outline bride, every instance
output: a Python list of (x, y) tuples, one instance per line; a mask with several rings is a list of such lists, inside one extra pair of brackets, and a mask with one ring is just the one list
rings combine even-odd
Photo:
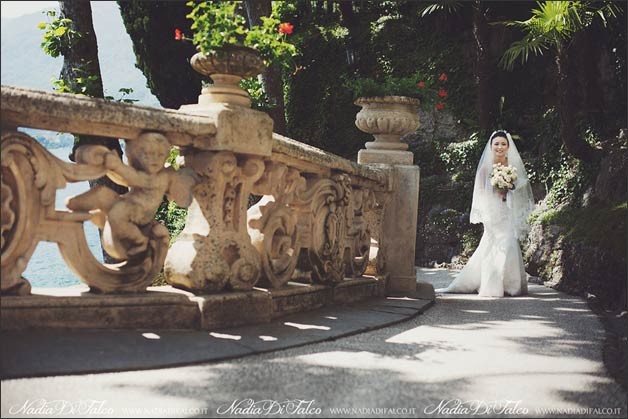
[[(471, 293), (477, 291), (480, 296), (501, 297), (505, 295), (515, 296), (527, 294), (527, 280), (518, 239), (524, 237), (527, 232), (527, 219), (534, 208), (534, 202), (530, 184), (521, 158), (509, 133), (503, 130), (492, 133), (485, 147), (476, 172), (470, 219), (470, 223), (484, 223), (484, 232), (478, 247), (454, 281), (446, 288), (437, 289), (436, 293)], [(498, 189), (492, 186), (490, 175), (493, 165), (498, 163), (516, 168), (517, 178), (514, 183), (514, 190)]]

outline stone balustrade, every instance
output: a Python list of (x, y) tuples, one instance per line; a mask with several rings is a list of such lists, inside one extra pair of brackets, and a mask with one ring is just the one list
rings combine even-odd
[[(94, 294), (144, 293), (162, 267), (168, 283), (197, 295), (228, 291), (245, 291), (261, 286), (279, 290), (290, 281), (333, 285), (368, 273), (383, 278), (390, 276), (393, 292), (395, 276), (414, 278), (411, 272), (397, 276), (397, 266), (387, 268), (385, 244), (405, 240), (400, 236), (386, 236), (386, 207), (399, 208), (398, 196), (407, 195), (393, 165), (361, 165), (271, 132), (273, 122), (266, 114), (249, 108), (222, 103), (207, 104), (203, 109), (162, 110), (66, 94), (50, 93), (2, 85), (1, 119), (2, 123), (1, 283), (3, 295), (29, 295), (31, 286), (22, 275), (39, 240), (56, 242), (65, 261)], [(16, 130), (20, 127), (34, 128), (123, 139), (128, 163), (103, 146), (83, 146), (76, 152), (76, 163), (64, 163), (23, 132)], [(67, 183), (96, 179), (105, 175), (131, 189), (123, 196), (101, 186), (69, 199), (65, 210), (55, 209), (55, 193)], [(154, 220), (154, 214), (164, 196), (189, 209), (185, 228), (170, 248), (167, 229)], [(103, 230), (102, 244), (109, 254), (123, 261), (116, 264), (102, 264), (89, 251), (82, 226), (90, 221)], [(178, 147), (184, 162), (178, 170), (164, 164), (172, 145)], [(412, 241), (417, 215), (414, 209), (414, 220), (396, 220)], [(248, 209), (250, 195), (262, 198)], [(414, 257), (414, 245), (404, 252), (409, 259)], [(373, 260), (374, 245), (380, 248), (377, 258)]]

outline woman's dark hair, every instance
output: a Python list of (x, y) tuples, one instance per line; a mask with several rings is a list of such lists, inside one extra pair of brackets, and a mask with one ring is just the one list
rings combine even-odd
[(501, 137), (506, 138), (506, 139), (509, 145), (508, 133), (506, 131), (500, 130), (498, 131), (496, 131), (491, 135), (490, 140), (491, 145), (494, 138)]

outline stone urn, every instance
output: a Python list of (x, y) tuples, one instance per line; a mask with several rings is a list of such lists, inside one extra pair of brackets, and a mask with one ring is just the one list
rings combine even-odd
[(401, 136), (414, 131), (421, 125), (417, 111), (419, 104), (418, 99), (401, 96), (385, 96), (379, 97), (358, 98), (354, 103), (362, 108), (356, 116), (356, 125), (361, 131), (372, 134), (376, 140), (365, 144), (367, 149), (393, 150), (408, 150), (408, 145), (400, 141)]
[(200, 51), (191, 58), (190, 63), (194, 70), (211, 78), (214, 83), (202, 89), (198, 105), (202, 106), (214, 103), (227, 103), (247, 107), (251, 107), (251, 99), (247, 92), (240, 87), (239, 83), (242, 79), (258, 75), (264, 70), (266, 66), (257, 50), (243, 46), (233, 45), (226, 45), (214, 54), (206, 55)]

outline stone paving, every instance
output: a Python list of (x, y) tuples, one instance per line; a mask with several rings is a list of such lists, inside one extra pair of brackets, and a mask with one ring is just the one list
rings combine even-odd
[[(626, 417), (626, 394), (604, 369), (601, 352), (604, 330), (597, 316), (589, 310), (586, 301), (539, 285), (530, 284), (530, 294), (524, 297), (506, 298), (482, 298), (476, 295), (443, 295), (423, 314), (387, 327), (337, 339), (290, 349), (199, 365), (141, 371), (2, 380), (2, 417), (33, 416), (50, 416), (62, 408), (66, 409), (64, 416), (80, 413), (97, 417), (341, 417)], [(419, 278), (440, 287), (447, 285), (454, 273), (443, 269), (419, 269)], [(46, 347), (41, 347), (41, 356), (46, 357)]]

